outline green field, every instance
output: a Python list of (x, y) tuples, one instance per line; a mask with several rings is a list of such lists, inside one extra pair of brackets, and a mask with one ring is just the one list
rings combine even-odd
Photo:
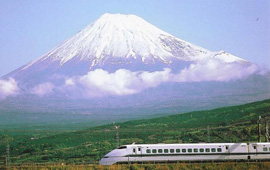
[[(246, 142), (257, 141), (257, 124), (258, 116), (264, 117), (270, 114), (270, 99), (262, 101), (256, 102), (238, 106), (220, 108), (212, 110), (199, 111), (151, 119), (129, 121), (122, 123), (117, 123), (120, 127), (119, 134), (120, 140), (120, 144), (130, 144), (134, 142), (139, 143), (186, 143), (209, 142)], [(0, 156), (6, 156), (7, 143), (10, 143), (10, 162), (14, 164), (25, 163), (57, 163), (74, 164), (97, 163), (106, 153), (115, 148), (117, 144), (116, 139), (116, 131), (112, 123), (102, 126), (89, 128), (84, 130), (68, 131), (54, 131), (53, 127), (45, 129), (33, 127), (22, 127), (6, 129), (0, 131)], [(264, 133), (264, 126), (262, 126), (262, 136)]]

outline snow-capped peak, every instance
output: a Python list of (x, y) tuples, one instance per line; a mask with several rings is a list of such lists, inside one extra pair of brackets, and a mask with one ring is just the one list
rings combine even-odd
[(116, 64), (131, 63), (135, 60), (145, 63), (152, 63), (161, 62), (169, 65), (173, 60), (194, 61), (202, 60), (202, 59), (210, 57), (215, 57), (219, 58), (225, 62), (231, 62), (239, 60), (241, 59), (232, 55), (228, 56), (220, 52), (215, 53), (182, 40), (171, 35), (150, 24), (141, 18), (134, 15), (112, 14), (107, 13), (103, 15), (93, 23), (62, 44), (41, 57), (25, 66), (22, 70), (26, 69), (37, 62), (47, 61), (55, 63), (56, 61), (60, 67), (71, 60), (77, 61), (86, 61), (90, 63), (89, 66), (92, 67), (96, 65), (101, 65), (105, 63)]

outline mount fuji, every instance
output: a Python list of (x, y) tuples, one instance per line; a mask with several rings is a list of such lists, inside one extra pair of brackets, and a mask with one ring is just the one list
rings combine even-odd
[(118, 113), (119, 109), (124, 113), (147, 113), (155, 114), (179, 112), (204, 108), (209, 108), (234, 104), (238, 104), (268, 98), (270, 91), (265, 85), (269, 85), (269, 75), (262, 70), (256, 65), (224, 51), (214, 52), (192, 44), (163, 31), (147, 22), (141, 18), (134, 15), (110, 14), (104, 14), (94, 22), (57, 47), (40, 57), (4, 76), (0, 80), (0, 109), (21, 109), (35, 111), (66, 111), (101, 114), (112, 112)]
[[(43, 77), (49, 74), (66, 74), (68, 71), (68, 75), (84, 75), (89, 71), (98, 68), (108, 69), (114, 71), (120, 68), (124, 68), (142, 70), (140, 68), (153, 70), (150, 68), (154, 66), (156, 71), (158, 67), (163, 68), (168, 67), (172, 64), (177, 63), (178, 70), (180, 70), (178, 64), (190, 62), (197, 63), (204, 60), (216, 59), (223, 63), (238, 63), (244, 65), (249, 65), (249, 63), (243, 59), (237, 57), (223, 51), (217, 52), (212, 52), (177, 38), (163, 31), (148, 23), (144, 20), (134, 15), (108, 14), (104, 14), (103, 16), (68, 40), (61, 45), (50, 51), (46, 54), (5, 76), (6, 77), (12, 77), (18, 80), (32, 79), (36, 74)], [(44, 72), (42, 76), (39, 72)]]

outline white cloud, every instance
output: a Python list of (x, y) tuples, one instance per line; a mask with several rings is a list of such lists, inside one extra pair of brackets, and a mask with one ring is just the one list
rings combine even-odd
[(18, 94), (19, 94), (19, 89), (16, 81), (14, 80), (16, 79), (10, 78), (7, 80), (1, 80), (0, 78), (0, 99), (4, 99), (9, 96), (14, 96)]
[(125, 69), (119, 69), (112, 73), (102, 69), (98, 69), (89, 72), (83, 76), (74, 77), (70, 78), (65, 81), (64, 89), (71, 97), (74, 94), (86, 97), (87, 98), (95, 97), (99, 96), (99, 97), (111, 95), (129, 95), (138, 93), (145, 89), (149, 88), (153, 88), (158, 86), (163, 83), (168, 82), (173, 82), (177, 83), (182, 82), (192, 82), (215, 81), (226, 81), (235, 80), (239, 79), (244, 78), (256, 72), (258, 69), (256, 65), (246, 63), (246, 65), (234, 62), (230, 63), (225, 63), (218, 59), (210, 59), (202, 61), (199, 63), (192, 64), (188, 67), (181, 70), (177, 73), (172, 73), (170, 68), (166, 68), (162, 71), (149, 72), (147, 71), (141, 71), (133, 72), (129, 70)]
[(173, 75), (172, 73), (171, 75), (171, 69), (167, 68), (166, 67), (163, 71), (149, 72), (142, 72), (140, 75), (140, 77), (143, 81), (147, 88), (150, 87), (155, 87), (164, 82), (170, 81)]
[(72, 79), (68, 79), (65, 81), (65, 85), (69, 86), (70, 85), (75, 85), (74, 81)]
[(191, 82), (212, 81), (227, 81), (241, 79), (246, 77), (258, 71), (258, 67), (255, 65), (246, 63), (245, 65), (243, 64), (238, 63), (234, 62), (224, 64), (221, 60), (217, 59), (209, 59), (201, 62), (200, 63), (192, 64), (187, 68), (181, 70), (179, 74), (175, 75), (173, 81), (178, 82)]
[(109, 73), (109, 72), (102, 69), (97, 69), (93, 71), (88, 72), (86, 75), (66, 80), (65, 86), (71, 89), (70, 86), (76, 87), (77, 92), (79, 89), (85, 97), (103, 96), (110, 95), (128, 95), (138, 93), (144, 89), (157, 86), (163, 82), (168, 81), (170, 76), (170, 69), (167, 68), (162, 71), (150, 72), (143, 71), (141, 72), (131, 72), (130, 70), (122, 69), (117, 70), (113, 73)]
[(31, 93), (37, 95), (41, 97), (49, 94), (53, 93), (53, 89), (55, 88), (53, 84), (49, 82), (45, 82), (47, 83), (43, 83), (36, 86), (31, 90)]
[(49, 82), (43, 83), (36, 86), (30, 92), (39, 96), (43, 96), (51, 94), (56, 91), (60, 92), (64, 95), (71, 97), (79, 98), (83, 97), (87, 98), (109, 96), (119, 96), (135, 94), (149, 88), (154, 88), (164, 83), (169, 82), (179, 83), (182, 82), (194, 82), (217, 81), (222, 82), (240, 79), (244, 78), (259, 71), (258, 66), (248, 63), (236, 63), (238, 62), (224, 63), (222, 60), (215, 58), (206, 59), (198, 63), (194, 63), (176, 73), (172, 73), (171, 68), (165, 68), (164, 70), (151, 72), (147, 71), (137, 71), (133, 72), (126, 69), (119, 69), (111, 73), (102, 69), (97, 69), (89, 72), (85, 75), (81, 76), (67, 77), (62, 86), (55, 86)]

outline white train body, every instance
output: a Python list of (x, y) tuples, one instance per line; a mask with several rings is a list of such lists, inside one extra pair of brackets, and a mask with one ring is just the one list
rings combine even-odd
[(169, 162), (192, 161), (211, 161), (234, 160), (253, 160), (270, 159), (270, 143), (199, 143), (197, 144), (141, 144), (123, 145), (118, 148), (113, 150), (104, 156), (100, 161), (100, 165), (110, 165), (116, 163), (123, 163), (146, 162)]

